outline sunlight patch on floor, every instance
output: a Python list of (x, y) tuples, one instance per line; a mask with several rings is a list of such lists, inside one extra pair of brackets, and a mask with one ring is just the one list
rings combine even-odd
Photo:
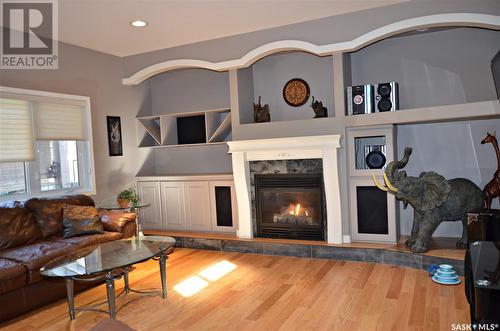
[(200, 276), (210, 281), (215, 281), (223, 277), (227, 274), (233, 271), (237, 266), (229, 261), (223, 260), (205, 269), (198, 274)]
[(178, 293), (184, 297), (190, 297), (199, 292), (210, 284), (206, 281), (212, 282), (217, 281), (237, 268), (236, 265), (226, 260), (222, 260), (206, 268), (200, 272), (195, 276), (190, 277), (182, 281), (174, 286), (173, 289)]
[(192, 276), (177, 284), (173, 287), (174, 290), (184, 297), (190, 297), (193, 295), (197, 293), (207, 286), (208, 286), (208, 282), (204, 281), (204, 280), (197, 276)]

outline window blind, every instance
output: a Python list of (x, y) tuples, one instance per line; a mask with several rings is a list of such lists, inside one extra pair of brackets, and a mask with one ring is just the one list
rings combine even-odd
[(0, 98), (0, 162), (32, 161), (35, 159), (33, 137), (32, 116), (29, 102), (21, 100)]
[(37, 140), (86, 140), (87, 138), (85, 127), (85, 122), (84, 113), (81, 107), (76, 105), (59, 104), (51, 103), (36, 103), (34, 112), (35, 126), (35, 134)]

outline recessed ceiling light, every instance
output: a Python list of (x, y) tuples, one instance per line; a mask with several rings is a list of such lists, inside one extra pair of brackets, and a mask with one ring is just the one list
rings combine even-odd
[(137, 20), (130, 22), (131, 25), (135, 27), (145, 27), (148, 23), (144, 21), (140, 20)]

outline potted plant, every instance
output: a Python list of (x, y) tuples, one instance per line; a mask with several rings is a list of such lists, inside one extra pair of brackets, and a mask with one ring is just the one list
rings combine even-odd
[(136, 192), (134, 188), (131, 187), (127, 189), (120, 192), (117, 196), (117, 201), (120, 207), (125, 208), (129, 208), (131, 203), (133, 207), (134, 206), (137, 206), (138, 202), (138, 197)]

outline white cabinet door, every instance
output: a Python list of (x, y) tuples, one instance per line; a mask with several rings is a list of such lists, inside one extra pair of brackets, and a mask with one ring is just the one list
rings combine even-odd
[(163, 226), (165, 229), (176, 230), (186, 230), (186, 220), (184, 192), (184, 183), (180, 182), (161, 182), (161, 192), (163, 211), (162, 209), (163, 221)]
[(153, 229), (157, 230), (162, 228), (161, 217), (160, 186), (158, 182), (137, 182), (138, 194), (142, 203), (147, 203), (151, 205), (149, 207), (141, 208), (139, 210), (139, 227), (141, 230), (146, 229)]
[(186, 222), (186, 229), (188, 230), (211, 231), (210, 199), (209, 196), (209, 186), (208, 181), (190, 181), (185, 183), (185, 190)]

